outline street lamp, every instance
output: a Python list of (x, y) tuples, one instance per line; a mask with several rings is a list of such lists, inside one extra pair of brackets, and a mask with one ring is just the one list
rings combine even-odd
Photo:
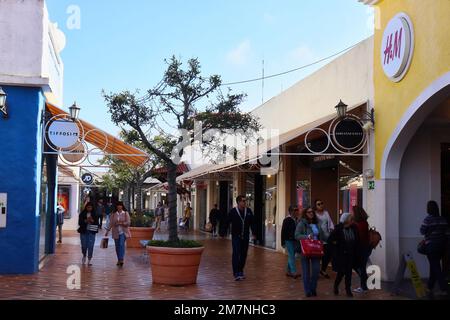
[(70, 114), (71, 119), (75, 121), (76, 120), (77, 120), (79, 115), (80, 109), (76, 104), (76, 102), (74, 102), (74, 104), (69, 108)]
[(0, 110), (3, 114), (3, 118), (8, 118), (8, 111), (6, 103), (7, 95), (0, 86)]
[(347, 108), (348, 106), (340, 100), (339, 104), (334, 108), (336, 108), (338, 117), (340, 117), (341, 118), (346, 116), (347, 112)]

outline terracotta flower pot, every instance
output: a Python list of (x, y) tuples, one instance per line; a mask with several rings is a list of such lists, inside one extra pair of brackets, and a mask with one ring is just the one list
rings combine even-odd
[(129, 229), (131, 233), (131, 238), (127, 239), (126, 244), (127, 244), (127, 248), (142, 248), (140, 241), (143, 240), (152, 240), (155, 229), (156, 228), (146, 227), (130, 227)]
[(154, 284), (179, 285), (186, 285), (195, 284), (197, 279), (198, 270), (200, 263), (201, 257), (204, 247), (192, 248), (174, 248), (162, 247), (146, 246), (150, 256), (150, 261), (152, 273), (152, 279)]

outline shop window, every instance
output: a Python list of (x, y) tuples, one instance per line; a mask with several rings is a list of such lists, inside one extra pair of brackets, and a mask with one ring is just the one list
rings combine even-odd
[(63, 207), (64, 211), (64, 217), (65, 219), (69, 219), (71, 218), (70, 205), (70, 186), (59, 186), (58, 189), (58, 193), (57, 206), (61, 205)]

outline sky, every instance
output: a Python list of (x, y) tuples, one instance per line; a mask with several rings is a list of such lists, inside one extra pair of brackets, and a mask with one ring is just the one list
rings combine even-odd
[[(197, 56), (201, 64), (204, 77), (218, 73), (226, 83), (261, 77), (263, 61), (265, 76), (300, 67), (336, 53), (373, 35), (373, 14), (371, 9), (355, 0), (156, 0), (47, 0), (50, 21), (57, 23), (66, 36), (66, 46), (61, 55), (64, 63), (64, 102), (62, 108), (67, 110), (75, 100), (82, 109), (79, 117), (114, 135), (121, 130), (111, 122), (101, 91), (112, 92), (141, 90), (142, 95), (160, 81), (166, 66), (164, 60), (174, 55), (184, 61)], [(285, 90), (331, 60), (284, 76), (264, 80), (264, 91), (261, 81), (231, 86), (232, 91), (245, 93), (249, 96), (240, 108), (244, 111), (249, 111)]]

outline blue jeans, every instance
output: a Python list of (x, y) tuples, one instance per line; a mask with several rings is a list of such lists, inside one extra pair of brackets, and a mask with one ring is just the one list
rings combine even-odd
[(123, 261), (124, 260), (125, 250), (125, 241), (126, 239), (125, 234), (120, 234), (118, 239), (114, 239), (115, 243), (115, 246), (117, 257), (119, 261)]
[(296, 274), (297, 273), (296, 269), (295, 250), (295, 241), (293, 240), (286, 240), (286, 249), (288, 254), (288, 258), (287, 271), (292, 274)]
[(233, 250), (232, 257), (233, 275), (236, 277), (237, 276), (243, 275), (243, 271), (246, 261), (247, 254), (249, 245), (249, 239), (244, 237), (244, 239), (240, 239), (242, 238), (236, 236), (232, 237), (232, 246)]
[(304, 289), (306, 294), (311, 293), (316, 291), (320, 268), (320, 264), (321, 258), (307, 258), (302, 255), (301, 260), (302, 264), (303, 276)]
[(80, 239), (81, 243), (82, 253), (85, 258), (86, 254), (87, 252), (88, 254), (88, 259), (91, 259), (93, 255), (93, 250), (95, 242), (96, 234), (92, 232), (88, 231), (85, 233), (81, 233), (80, 235)]

